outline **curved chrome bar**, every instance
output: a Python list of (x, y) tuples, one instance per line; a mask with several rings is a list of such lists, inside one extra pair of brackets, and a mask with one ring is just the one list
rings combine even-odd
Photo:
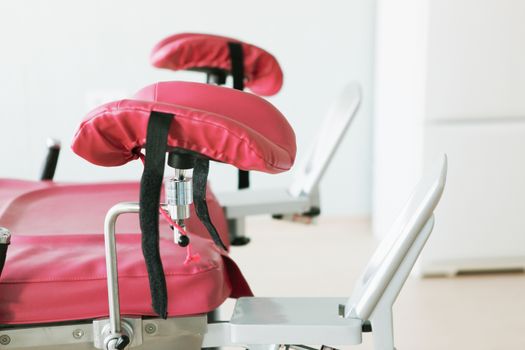
[[(110, 333), (105, 342), (107, 347), (113, 348), (116, 340), (123, 333), (120, 311), (119, 295), (117, 254), (116, 243), (115, 228), (117, 219), (121, 214), (128, 213), (138, 213), (140, 208), (139, 203), (135, 202), (123, 202), (117, 204), (110, 208), (105, 217), (104, 230), (105, 251), (109, 311), (109, 321)], [(166, 210), (167, 206), (161, 203), (161, 207)], [(132, 333), (124, 331), (127, 333)]]
[(105, 255), (106, 259), (107, 283), (108, 292), (109, 312), (110, 326), (111, 334), (120, 334), (122, 330), (121, 325), (119, 298), (118, 277), (116, 240), (115, 233), (115, 227), (118, 216), (125, 213), (139, 213), (139, 204), (135, 202), (123, 202), (115, 205), (107, 212), (104, 225)]

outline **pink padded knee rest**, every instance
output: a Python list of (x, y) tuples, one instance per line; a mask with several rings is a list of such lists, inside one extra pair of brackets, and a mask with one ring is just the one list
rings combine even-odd
[[(12, 243), (8, 252), (7, 262), (0, 280), (0, 324), (23, 324), (56, 322), (104, 317), (108, 316), (103, 236), (103, 221), (107, 210), (118, 201), (137, 201), (139, 183), (68, 184), (49, 182), (37, 182), (14, 180), (0, 180), (0, 226), (9, 227), (13, 234)], [(184, 266), (185, 249), (174, 246), (172, 240), (172, 231), (164, 220), (160, 219), (161, 250), (170, 298), (168, 308), (169, 316), (177, 316), (203, 313), (213, 310), (227, 298), (251, 295), (250, 289), (235, 263), (213, 244), (201, 222), (193, 214), (186, 225), (192, 237), (193, 250), (201, 256), (201, 260)], [(119, 276), (122, 312), (126, 315), (144, 316), (155, 315), (150, 304), (148, 279), (141, 251), (138, 216), (134, 214), (123, 214), (117, 221), (117, 245), (119, 256)], [(212, 219), (221, 235), (227, 235), (227, 225), (221, 208), (209, 189), (207, 199)]]
[(146, 87), (135, 96), (136, 100), (122, 100), (106, 104), (94, 110), (84, 119), (76, 133), (72, 145), (73, 151), (94, 164), (106, 166), (118, 166), (138, 158), (138, 151), (144, 147), (149, 116), (152, 111), (162, 112), (175, 115), (168, 136), (168, 147), (181, 148), (199, 153), (213, 160), (230, 164), (242, 170), (255, 170), (271, 173), (278, 173), (290, 169), (295, 159), (296, 149), (294, 132), (284, 116), (267, 101), (255, 95), (223, 87), (197, 83), (179, 82), (163, 82)]
[(256, 46), (242, 42), (236, 39), (216, 35), (187, 33), (182, 33), (165, 38), (154, 47), (150, 56), (151, 63), (156, 67), (174, 70), (181, 70), (195, 68), (218, 68), (231, 72), (231, 64), (228, 46), (228, 42), (240, 43), (243, 48), (245, 84), (250, 90), (259, 95), (268, 96), (274, 95), (281, 89), (283, 81), (283, 74), (278, 62), (273, 55)]

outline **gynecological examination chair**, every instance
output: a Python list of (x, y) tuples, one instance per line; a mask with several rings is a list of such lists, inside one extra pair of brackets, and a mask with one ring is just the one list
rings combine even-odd
[[(234, 345), (254, 349), (277, 349), (280, 345), (299, 344), (323, 345), (324, 350), (339, 345), (360, 344), (363, 332), (373, 332), (375, 349), (393, 349), (392, 306), (432, 229), (434, 211), (444, 187), (446, 172), (446, 158), (441, 160), (434, 171), (425, 176), (390, 233), (373, 256), (350, 298), (255, 298), (237, 266), (229, 257), (219, 232), (222, 211), (212, 217), (206, 180), (210, 159), (246, 169), (275, 173), (290, 169), (295, 158), (295, 136), (283, 115), (269, 103), (253, 95), (227, 88), (195, 83), (165, 82), (145, 87), (131, 99), (106, 104), (90, 112), (76, 131), (72, 147), (78, 155), (95, 164), (106, 166), (117, 166), (140, 158), (144, 160), (139, 203), (119, 202), (119, 198), (112, 198), (114, 205), (103, 215), (90, 213), (90, 203), (75, 203), (75, 193), (86, 189), (64, 186), (32, 187), (23, 182), (4, 180), (0, 187), (0, 223), (3, 240), (0, 261), (6, 260), (0, 279), (0, 349), (180, 349)], [(240, 297), (229, 322), (208, 324), (205, 315), (229, 297)], [(166, 155), (173, 176), (164, 182), (164, 203), (160, 203)], [(53, 206), (61, 195), (69, 199), (63, 207)], [(105, 198), (106, 193), (91, 186), (90, 191)]]

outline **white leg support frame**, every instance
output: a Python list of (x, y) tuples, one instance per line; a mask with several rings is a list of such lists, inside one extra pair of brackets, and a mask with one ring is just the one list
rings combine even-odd
[[(351, 124), (359, 108), (361, 100), (361, 89), (357, 83), (350, 83), (343, 90), (331, 107), (320, 128), (318, 134), (312, 139), (312, 146), (302, 164), (296, 167), (294, 180), (289, 188), (283, 188), (259, 190), (250, 189), (225, 193), (217, 193), (220, 202), (224, 208), (228, 220), (241, 220), (247, 216), (265, 214), (280, 214), (284, 216), (298, 214), (320, 209), (319, 196), (318, 190), (320, 182), (340, 144)], [(244, 235), (240, 231), (239, 236)]]

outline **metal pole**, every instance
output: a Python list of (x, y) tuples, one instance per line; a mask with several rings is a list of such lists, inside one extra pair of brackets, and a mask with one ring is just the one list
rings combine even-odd
[(109, 309), (109, 318), (111, 333), (114, 334), (120, 334), (122, 330), (121, 325), (119, 298), (118, 278), (117, 257), (115, 230), (115, 226), (118, 216), (124, 213), (139, 213), (139, 204), (131, 202), (124, 202), (115, 205), (106, 214), (104, 226), (105, 254), (106, 260), (107, 282)]

